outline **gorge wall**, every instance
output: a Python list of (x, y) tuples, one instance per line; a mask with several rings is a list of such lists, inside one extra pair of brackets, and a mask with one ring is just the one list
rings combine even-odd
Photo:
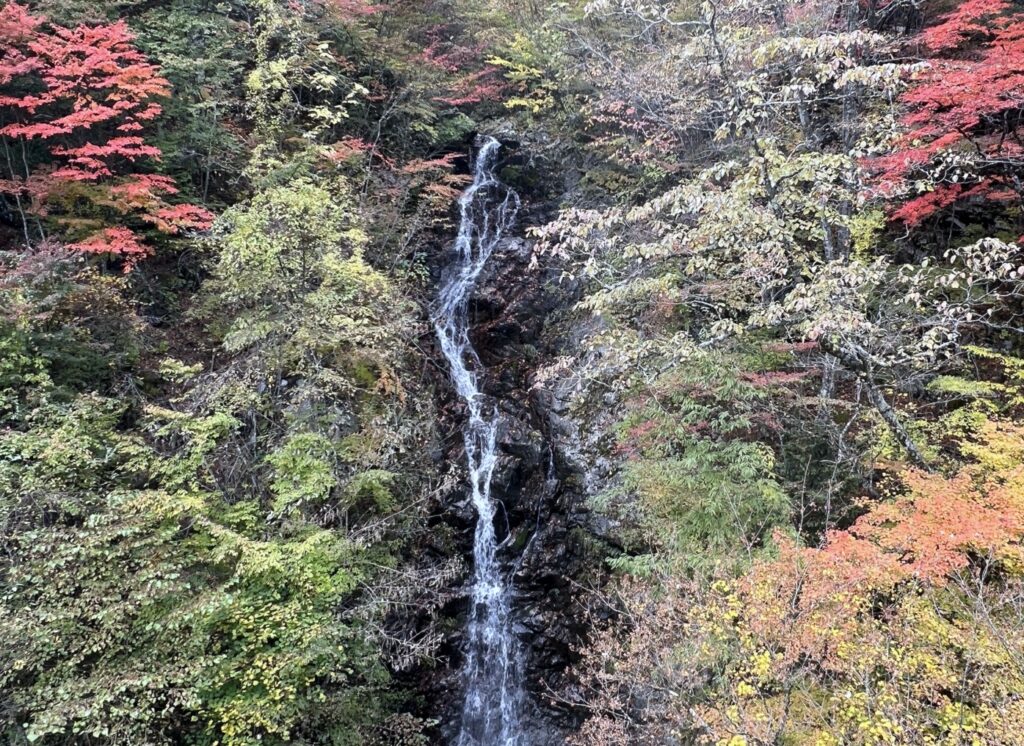
[[(576, 381), (545, 376), (542, 372), (575, 347), (583, 322), (572, 314), (577, 286), (564, 280), (561, 266), (532, 262), (534, 243), (526, 237), (528, 226), (543, 223), (558, 199), (535, 185), (547, 183), (542, 165), (531, 160), (526, 148), (506, 136), (495, 171), (520, 192), (523, 202), (517, 222), (497, 244), (479, 275), (469, 304), (469, 336), (482, 364), (479, 388), (496, 405), (497, 449), (491, 489), (499, 564), (512, 577), (511, 624), (522, 650), (525, 697), (521, 721), (523, 746), (561, 745), (580, 717), (565, 703), (566, 671), (584, 634), (579, 594), (600, 564), (593, 551), (585, 504), (587, 485), (594, 482), (580, 457), (588, 424), (569, 415), (568, 402)], [(455, 582), (453, 600), (443, 612), (449, 621), (438, 668), (420, 671), (418, 687), (439, 723), (436, 734), (439, 744), (458, 741), (464, 685), (460, 677), (466, 646), (467, 615), (471, 608), (470, 576), (466, 573)], [(458, 474), (433, 510), (437, 526), (455, 537), (453, 550), (466, 557), (467, 573), (471, 573), (476, 515), (465, 470), (466, 458), (460, 434), (467, 416), (465, 403), (456, 398), (450, 382), (439, 375), (437, 385), (444, 415), (439, 427), (444, 440), (439, 457)], [(433, 271), (439, 278), (451, 246), (440, 246), (435, 256)]]

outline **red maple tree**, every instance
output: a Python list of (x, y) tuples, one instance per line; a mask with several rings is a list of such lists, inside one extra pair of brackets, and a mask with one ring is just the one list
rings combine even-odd
[(412, 60), (414, 64), (423, 65), (442, 74), (441, 87), (436, 96), (432, 97), (433, 102), (453, 107), (459, 107), (486, 101), (498, 101), (507, 87), (501, 76), (498, 68), (483, 61), (488, 48), (487, 44), (458, 45), (448, 40), (447, 26), (438, 26), (429, 30), (430, 43)]
[[(885, 196), (909, 197), (890, 214), (911, 227), (950, 207), (971, 199), (1002, 202), (1020, 201), (1019, 178), (1024, 159), (1024, 15), (1008, 0), (968, 0), (922, 33), (921, 40), (931, 54), (927, 69), (901, 97), (909, 109), (902, 122), (907, 129), (894, 152), (868, 164), (875, 173), (876, 189)], [(928, 184), (928, 190), (922, 193), (916, 183)]]
[(184, 204), (172, 205), (165, 199), (178, 191), (171, 178), (142, 171), (147, 164), (160, 159), (160, 150), (141, 135), (162, 110), (157, 100), (170, 94), (170, 84), (133, 44), (133, 35), (123, 21), (101, 25), (64, 28), (30, 12), (24, 5), (11, 1), (0, 9), (0, 128), (7, 178), (0, 178), (0, 194), (16, 204), (27, 244), (31, 241), (29, 217), (43, 239), (44, 221), (59, 224), (70, 248), (83, 252), (111, 254), (123, 259), (127, 270), (152, 251), (140, 230), (147, 224), (164, 233), (208, 228), (212, 215), (200, 207)]

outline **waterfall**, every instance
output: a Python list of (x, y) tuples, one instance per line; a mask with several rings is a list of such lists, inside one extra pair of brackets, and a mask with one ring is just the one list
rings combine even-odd
[(473, 180), (459, 199), (460, 221), (449, 268), (442, 284), (433, 321), (457, 394), (467, 404), (468, 418), (463, 431), (472, 499), (477, 515), (474, 538), (474, 571), (463, 675), (465, 693), (458, 746), (522, 746), (519, 723), (522, 696), (520, 651), (510, 623), (511, 582), (496, 557), (498, 546), (494, 523), (496, 507), (491, 498), (491, 482), (496, 460), (498, 420), (493, 402), (480, 393), (478, 379), (482, 366), (469, 338), (468, 306), (476, 281), (497, 243), (513, 223), (519, 207), (519, 197), (496, 178), (494, 170), (500, 143), (488, 137), (478, 152), (474, 165)]

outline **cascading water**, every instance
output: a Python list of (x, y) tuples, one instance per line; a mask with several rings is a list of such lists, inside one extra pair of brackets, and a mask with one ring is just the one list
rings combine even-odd
[(439, 294), (434, 326), (457, 393), (467, 404), (468, 418), (464, 433), (472, 500), (477, 513), (474, 541), (474, 572), (464, 671), (465, 695), (458, 746), (522, 746), (519, 720), (522, 696), (520, 650), (510, 624), (511, 583), (497, 558), (498, 543), (494, 523), (496, 507), (491, 498), (491, 482), (495, 465), (498, 422), (494, 405), (479, 391), (478, 376), (482, 366), (469, 338), (469, 303), (476, 281), (497, 243), (513, 223), (520, 203), (515, 192), (501, 184), (494, 172), (500, 143), (488, 137), (476, 156), (472, 182), (459, 199), (460, 225), (452, 250), (453, 257)]

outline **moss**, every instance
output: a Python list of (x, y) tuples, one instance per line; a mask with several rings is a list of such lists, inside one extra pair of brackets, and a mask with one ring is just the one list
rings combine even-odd
[(515, 536), (510, 549), (513, 556), (519, 556), (525, 548), (530, 539), (531, 535), (531, 531), (520, 531)]
[(525, 163), (505, 164), (499, 171), (499, 178), (513, 189), (524, 195), (539, 194), (543, 193), (546, 187), (546, 182), (540, 170)]

